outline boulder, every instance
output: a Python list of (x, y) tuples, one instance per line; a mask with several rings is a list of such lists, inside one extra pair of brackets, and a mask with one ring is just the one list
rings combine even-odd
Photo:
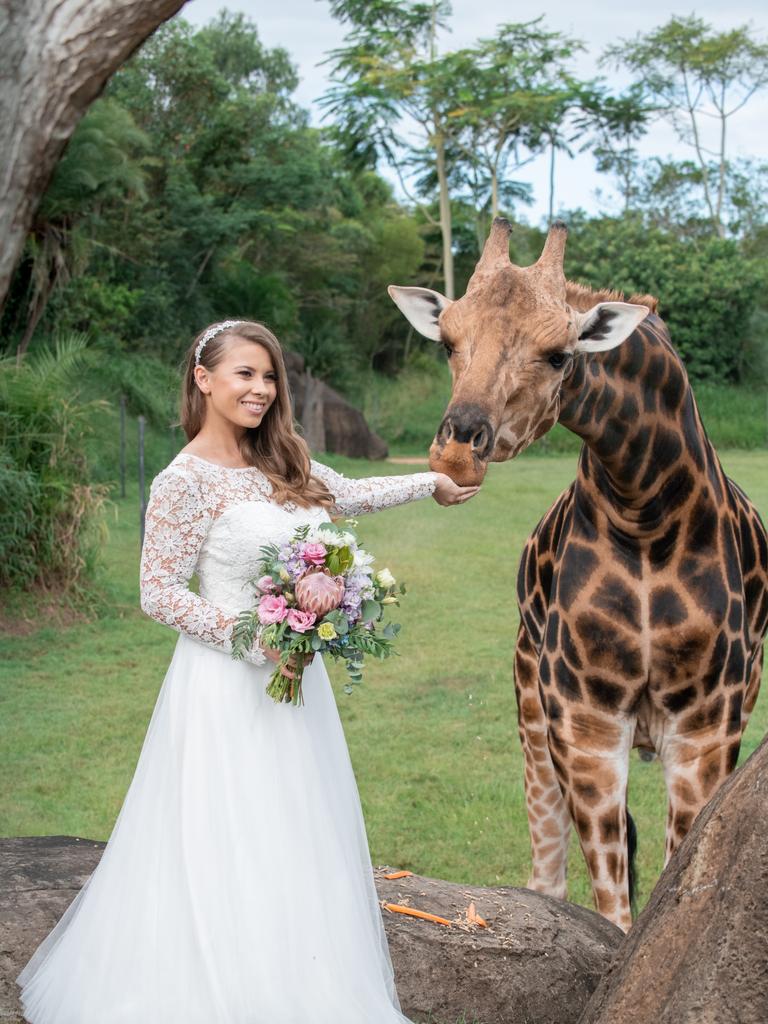
[(63, 836), (40, 837), (0, 839), (0, 1022), (11, 1024), (23, 1022), (15, 979), (40, 942), (60, 918), (66, 908), (98, 864), (105, 843)]
[[(389, 869), (379, 868), (375, 874), (403, 1012), (415, 1022), (428, 1021), (432, 1024), (455, 1024), (464, 1017), (468, 1024), (574, 1024), (623, 937), (620, 931), (590, 910), (523, 889), (470, 887), (413, 875), (399, 879), (386, 879)], [(0, 839), (0, 1022), (22, 1024), (14, 980), (40, 941), (53, 926), (97, 864), (105, 844), (84, 839), (57, 836)], [(446, 925), (384, 909), (386, 904), (421, 910), (451, 922)]]
[(731, 776), (697, 818), (691, 830), (664, 871), (648, 903), (628, 935), (613, 966), (606, 973), (584, 1011), (580, 1024), (764, 1024), (768, 1018), (768, 738), (737, 772)]
[[(424, 911), (452, 922), (449, 927), (382, 908), (403, 1013), (413, 1021), (446, 1024), (573, 1024), (624, 938), (622, 931), (591, 910), (522, 888), (467, 886), (414, 875), (400, 880), (385, 880), (386, 869), (376, 870), (376, 883), (381, 902)], [(476, 915), (486, 922), (487, 928), (471, 921)]]
[(385, 459), (388, 453), (386, 442), (369, 428), (361, 412), (350, 404), (337, 392), (322, 381), (312, 376), (305, 368), (304, 360), (297, 353), (286, 351), (284, 355), (293, 401), (295, 418), (301, 423), (305, 439), (312, 451), (317, 453), (330, 452), (358, 458)]

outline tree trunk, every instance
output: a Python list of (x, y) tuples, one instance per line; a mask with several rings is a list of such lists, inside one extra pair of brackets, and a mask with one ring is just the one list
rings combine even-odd
[(550, 147), (549, 185), (548, 223), (551, 225), (553, 221), (554, 209), (555, 173), (555, 168), (556, 146), (553, 138)]
[(452, 244), (452, 220), (445, 162), (445, 151), (443, 139), (438, 135), (435, 145), (437, 164), (437, 173), (439, 189), (439, 204), (440, 216), (445, 294), (448, 299), (454, 299), (455, 295)]
[(313, 377), (309, 370), (305, 370), (306, 375), (303, 405), (302, 424), (304, 439), (312, 452), (321, 453), (326, 450), (326, 444), (323, 401), (323, 387), (321, 381)]
[(491, 217), (492, 221), (499, 216), (498, 180), (498, 175), (497, 168), (493, 166), (491, 177)]
[(12, 274), (22, 250), (33, 216), (58, 160), (79, 119), (102, 90), (111, 75), (155, 29), (183, 6), (185, 0), (4, 0), (0, 10), (0, 36), (4, 42), (0, 54), (0, 235), (4, 243), (0, 252), (0, 309), (5, 299)]

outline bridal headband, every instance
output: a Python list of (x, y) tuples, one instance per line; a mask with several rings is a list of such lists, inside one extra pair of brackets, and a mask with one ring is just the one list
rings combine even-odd
[(202, 351), (206, 344), (213, 338), (220, 333), (238, 325), (244, 322), (237, 320), (227, 320), (211, 326), (205, 331), (195, 350), (195, 366), (199, 365)]

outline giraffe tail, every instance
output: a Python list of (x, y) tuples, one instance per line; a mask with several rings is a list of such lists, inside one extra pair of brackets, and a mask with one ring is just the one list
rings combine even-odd
[(627, 830), (628, 876), (628, 885), (630, 906), (633, 919), (637, 916), (637, 912), (638, 879), (636, 862), (637, 844), (637, 828), (627, 806), (626, 812)]

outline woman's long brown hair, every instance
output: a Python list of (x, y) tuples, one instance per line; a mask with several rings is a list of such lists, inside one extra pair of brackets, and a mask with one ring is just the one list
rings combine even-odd
[[(286, 370), (280, 343), (268, 328), (257, 322), (243, 321), (211, 338), (202, 349), (199, 363), (211, 372), (223, 358), (228, 341), (234, 337), (260, 344), (269, 354), (277, 380), (276, 398), (265, 414), (258, 427), (246, 428), (239, 442), (240, 451), (244, 461), (262, 471), (272, 485), (274, 502), (282, 503), (291, 501), (303, 507), (333, 505), (333, 497), (325, 485), (311, 475), (309, 450), (303, 438), (296, 432)], [(203, 425), (206, 412), (205, 397), (198, 387), (194, 376), (196, 348), (208, 327), (194, 339), (186, 357), (180, 405), (180, 423), (189, 441), (198, 434)]]

